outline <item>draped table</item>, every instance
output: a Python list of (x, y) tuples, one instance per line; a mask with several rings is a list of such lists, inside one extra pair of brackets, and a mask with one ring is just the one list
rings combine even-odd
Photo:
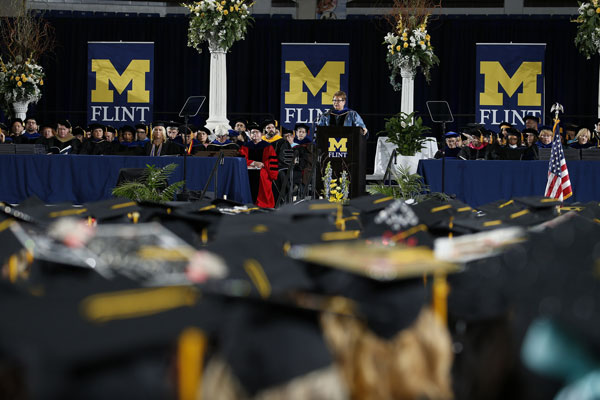
[[(445, 194), (455, 194), (457, 198), (473, 207), (503, 199), (509, 200), (514, 197), (531, 196), (543, 196), (547, 181), (548, 161), (506, 161), (474, 160), (470, 161), (446, 159), (445, 168)], [(567, 162), (568, 169), (574, 195), (566, 202), (577, 202), (600, 201), (600, 161), (579, 161), (573, 160)], [(442, 160), (419, 160), (418, 174), (422, 176), (432, 192), (441, 192)]]
[[(184, 157), (95, 156), (85, 155), (0, 155), (0, 169), (2, 177), (0, 181), (0, 201), (14, 204), (34, 195), (38, 197), (48, 204), (66, 202), (81, 204), (110, 198), (112, 190), (116, 184), (120, 168), (144, 168), (148, 163), (160, 167), (173, 163), (178, 165), (168, 182), (173, 183), (184, 179)], [(222, 197), (225, 193), (229, 199), (245, 203), (252, 203), (246, 163), (244, 158), (226, 157), (218, 170), (218, 195)], [(202, 190), (217, 159), (202, 157), (187, 157), (185, 181), (189, 190)], [(213, 190), (213, 178), (208, 190)]]

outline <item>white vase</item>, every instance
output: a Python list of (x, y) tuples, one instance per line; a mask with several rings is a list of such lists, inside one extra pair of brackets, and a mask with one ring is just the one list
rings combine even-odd
[(408, 168), (410, 173), (413, 174), (417, 173), (419, 161), (422, 158), (420, 154), (413, 156), (409, 156), (397, 155), (395, 166), (397, 171), (399, 171), (399, 167)]
[(26, 100), (24, 101), (14, 102), (13, 105), (13, 109), (15, 114), (15, 118), (18, 118), (24, 121), (26, 118), (28, 107), (30, 100)]

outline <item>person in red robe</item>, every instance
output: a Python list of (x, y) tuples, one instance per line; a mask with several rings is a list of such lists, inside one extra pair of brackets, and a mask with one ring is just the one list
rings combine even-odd
[(261, 132), (257, 124), (250, 123), (248, 127), (250, 130), (250, 140), (240, 148), (240, 152), (246, 159), (249, 170), (249, 177), (253, 200), (256, 205), (263, 208), (272, 208), (276, 205), (272, 187), (273, 181), (277, 180), (278, 172), (278, 167), (277, 156), (273, 147), (271, 144), (261, 139)]

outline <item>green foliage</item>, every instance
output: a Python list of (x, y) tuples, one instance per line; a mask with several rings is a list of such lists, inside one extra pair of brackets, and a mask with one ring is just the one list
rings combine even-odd
[(597, 0), (593, 0), (592, 2), (579, 2), (578, 16), (575, 20), (578, 24), (577, 33), (575, 39), (575, 43), (581, 53), (589, 59), (594, 55), (598, 54), (600, 47), (600, 8)]
[(175, 195), (184, 185), (184, 181), (180, 181), (168, 186), (168, 178), (177, 167), (177, 164), (172, 163), (160, 168), (146, 164), (146, 169), (144, 173), (144, 181), (125, 182), (113, 189), (112, 196), (127, 198), (136, 201), (145, 201), (161, 203), (174, 200)]
[(399, 166), (397, 172), (393, 172), (394, 179), (397, 183), (397, 186), (389, 186), (381, 182), (377, 185), (369, 187), (367, 191), (371, 194), (382, 194), (387, 196), (391, 196), (397, 199), (406, 200), (412, 199), (418, 202), (431, 197), (435, 197), (443, 199), (449, 199), (447, 195), (440, 193), (431, 193), (428, 185), (424, 184), (422, 177), (418, 174), (411, 174), (409, 167)]
[(407, 156), (413, 156), (422, 149), (424, 143), (432, 138), (423, 137), (424, 133), (430, 131), (430, 128), (424, 125), (421, 117), (415, 118), (416, 112), (408, 114), (401, 112), (394, 116), (385, 120), (385, 129), (377, 134), (387, 133), (388, 140), (395, 145), (398, 153)]

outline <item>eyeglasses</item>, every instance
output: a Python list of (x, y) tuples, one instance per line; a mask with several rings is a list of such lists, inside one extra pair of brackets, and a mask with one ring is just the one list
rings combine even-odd
[(333, 102), (343, 102), (346, 100), (342, 99), (333, 99)]

